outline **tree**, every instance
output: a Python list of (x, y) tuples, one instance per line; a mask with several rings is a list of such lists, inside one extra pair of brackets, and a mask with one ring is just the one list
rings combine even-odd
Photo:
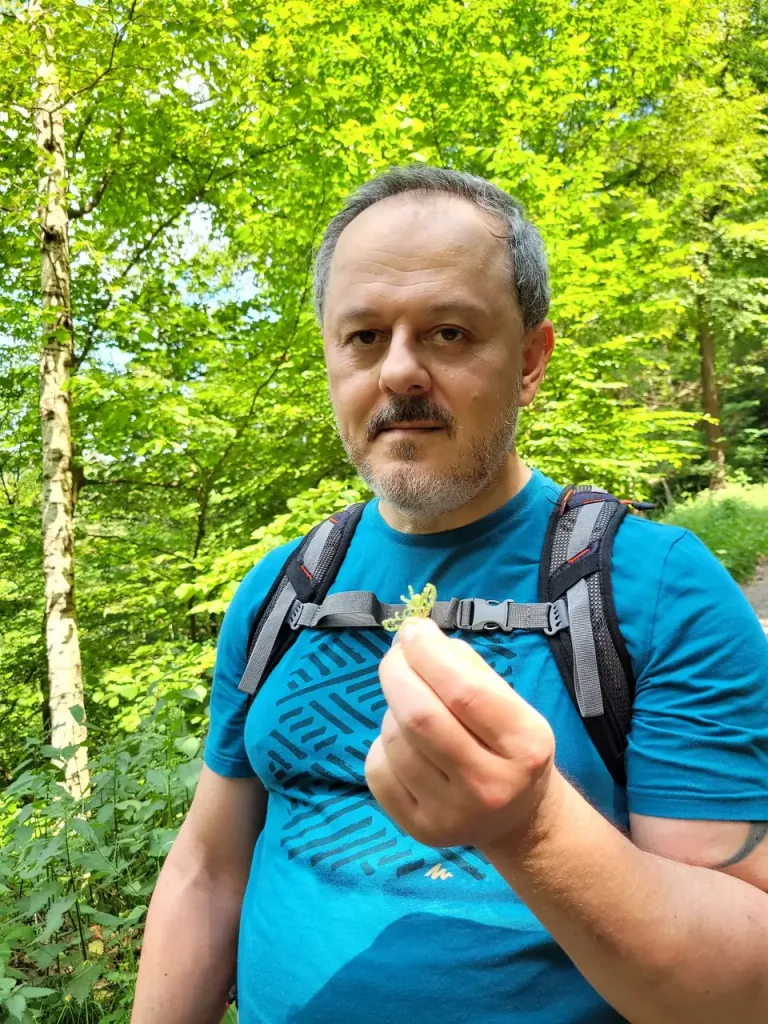
[(66, 783), (73, 795), (81, 795), (88, 787), (86, 736), (82, 675), (75, 604), (73, 511), (75, 499), (69, 409), (70, 370), (73, 356), (73, 342), (67, 202), (67, 171), (63, 105), (57, 69), (53, 27), (38, 0), (31, 0), (28, 12), (30, 33), (41, 38), (41, 64), (38, 72), (39, 90), (34, 116), (35, 137), (40, 151), (40, 214), (41, 286), (43, 335), (40, 362), (40, 405), (43, 467), (42, 512), (43, 565), (45, 584), (45, 626), (49, 688), (51, 743), (55, 748), (70, 751), (63, 755)]

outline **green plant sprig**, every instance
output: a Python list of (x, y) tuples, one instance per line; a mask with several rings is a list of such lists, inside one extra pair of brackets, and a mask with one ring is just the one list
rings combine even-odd
[(407, 618), (414, 617), (429, 618), (436, 601), (437, 593), (436, 587), (428, 582), (421, 593), (417, 594), (409, 584), (409, 596), (400, 595), (405, 606), (403, 610), (397, 612), (395, 616), (382, 622), (382, 626), (386, 631), (396, 633)]

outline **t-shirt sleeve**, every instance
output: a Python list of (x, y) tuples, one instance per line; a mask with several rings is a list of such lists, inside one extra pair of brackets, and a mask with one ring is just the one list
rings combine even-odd
[(204, 752), (204, 763), (219, 775), (232, 778), (254, 777), (255, 773), (247, 756), (245, 744), (245, 721), (247, 705), (247, 695), (238, 689), (247, 661), (247, 647), (251, 624), (290, 551), (300, 541), (296, 541), (270, 552), (247, 574), (239, 586), (225, 614), (219, 634), (210, 704), (210, 725)]
[(768, 643), (757, 618), (732, 577), (694, 535), (683, 531), (670, 546), (663, 566), (643, 668), (638, 676), (627, 760), (629, 810), (639, 814), (686, 819), (725, 820), (768, 820)]

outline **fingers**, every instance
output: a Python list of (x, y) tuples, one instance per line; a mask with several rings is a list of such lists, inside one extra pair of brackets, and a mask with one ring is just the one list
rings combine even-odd
[(418, 748), (406, 739), (392, 712), (388, 710), (382, 723), (381, 736), (384, 753), (394, 774), (420, 803), (443, 792), (450, 780), (448, 774)]
[(543, 717), (525, 701), (464, 641), (447, 638), (430, 620), (411, 620), (400, 629), (400, 642), (397, 649), (411, 671), (430, 688), (457, 721), (495, 753), (503, 757), (515, 756), (519, 736), (533, 728), (542, 728)]
[(396, 821), (405, 821), (412, 815), (417, 805), (416, 798), (409, 788), (391, 771), (380, 735), (370, 747), (365, 763), (366, 780), (373, 796), (389, 815)]
[(379, 674), (383, 691), (388, 703), (391, 715), (408, 742), (446, 776), (453, 777), (459, 772), (483, 770), (489, 758), (494, 759), (496, 755), (485, 749), (451, 712), (436, 693), (411, 667), (400, 644), (389, 651), (380, 664)]

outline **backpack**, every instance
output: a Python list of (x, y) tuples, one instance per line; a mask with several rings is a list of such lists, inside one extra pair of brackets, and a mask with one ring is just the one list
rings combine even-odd
[[(539, 603), (529, 604), (470, 597), (435, 603), (431, 616), (443, 630), (512, 632), (517, 629), (543, 632), (549, 643), (562, 678), (589, 735), (614, 781), (622, 787), (626, 785), (624, 758), (631, 721), (634, 692), (633, 671), (616, 615), (611, 580), (611, 559), (614, 537), (630, 506), (642, 510), (655, 507), (651, 503), (622, 501), (605, 491), (587, 486), (564, 487), (550, 515), (539, 570)], [(318, 523), (289, 556), (255, 616), (249, 635), (247, 664), (238, 688), (248, 696), (247, 711), (263, 682), (293, 644), (302, 628), (380, 628), (383, 621), (394, 616), (403, 606), (381, 603), (372, 592), (356, 591), (328, 594), (366, 505), (358, 502)]]

